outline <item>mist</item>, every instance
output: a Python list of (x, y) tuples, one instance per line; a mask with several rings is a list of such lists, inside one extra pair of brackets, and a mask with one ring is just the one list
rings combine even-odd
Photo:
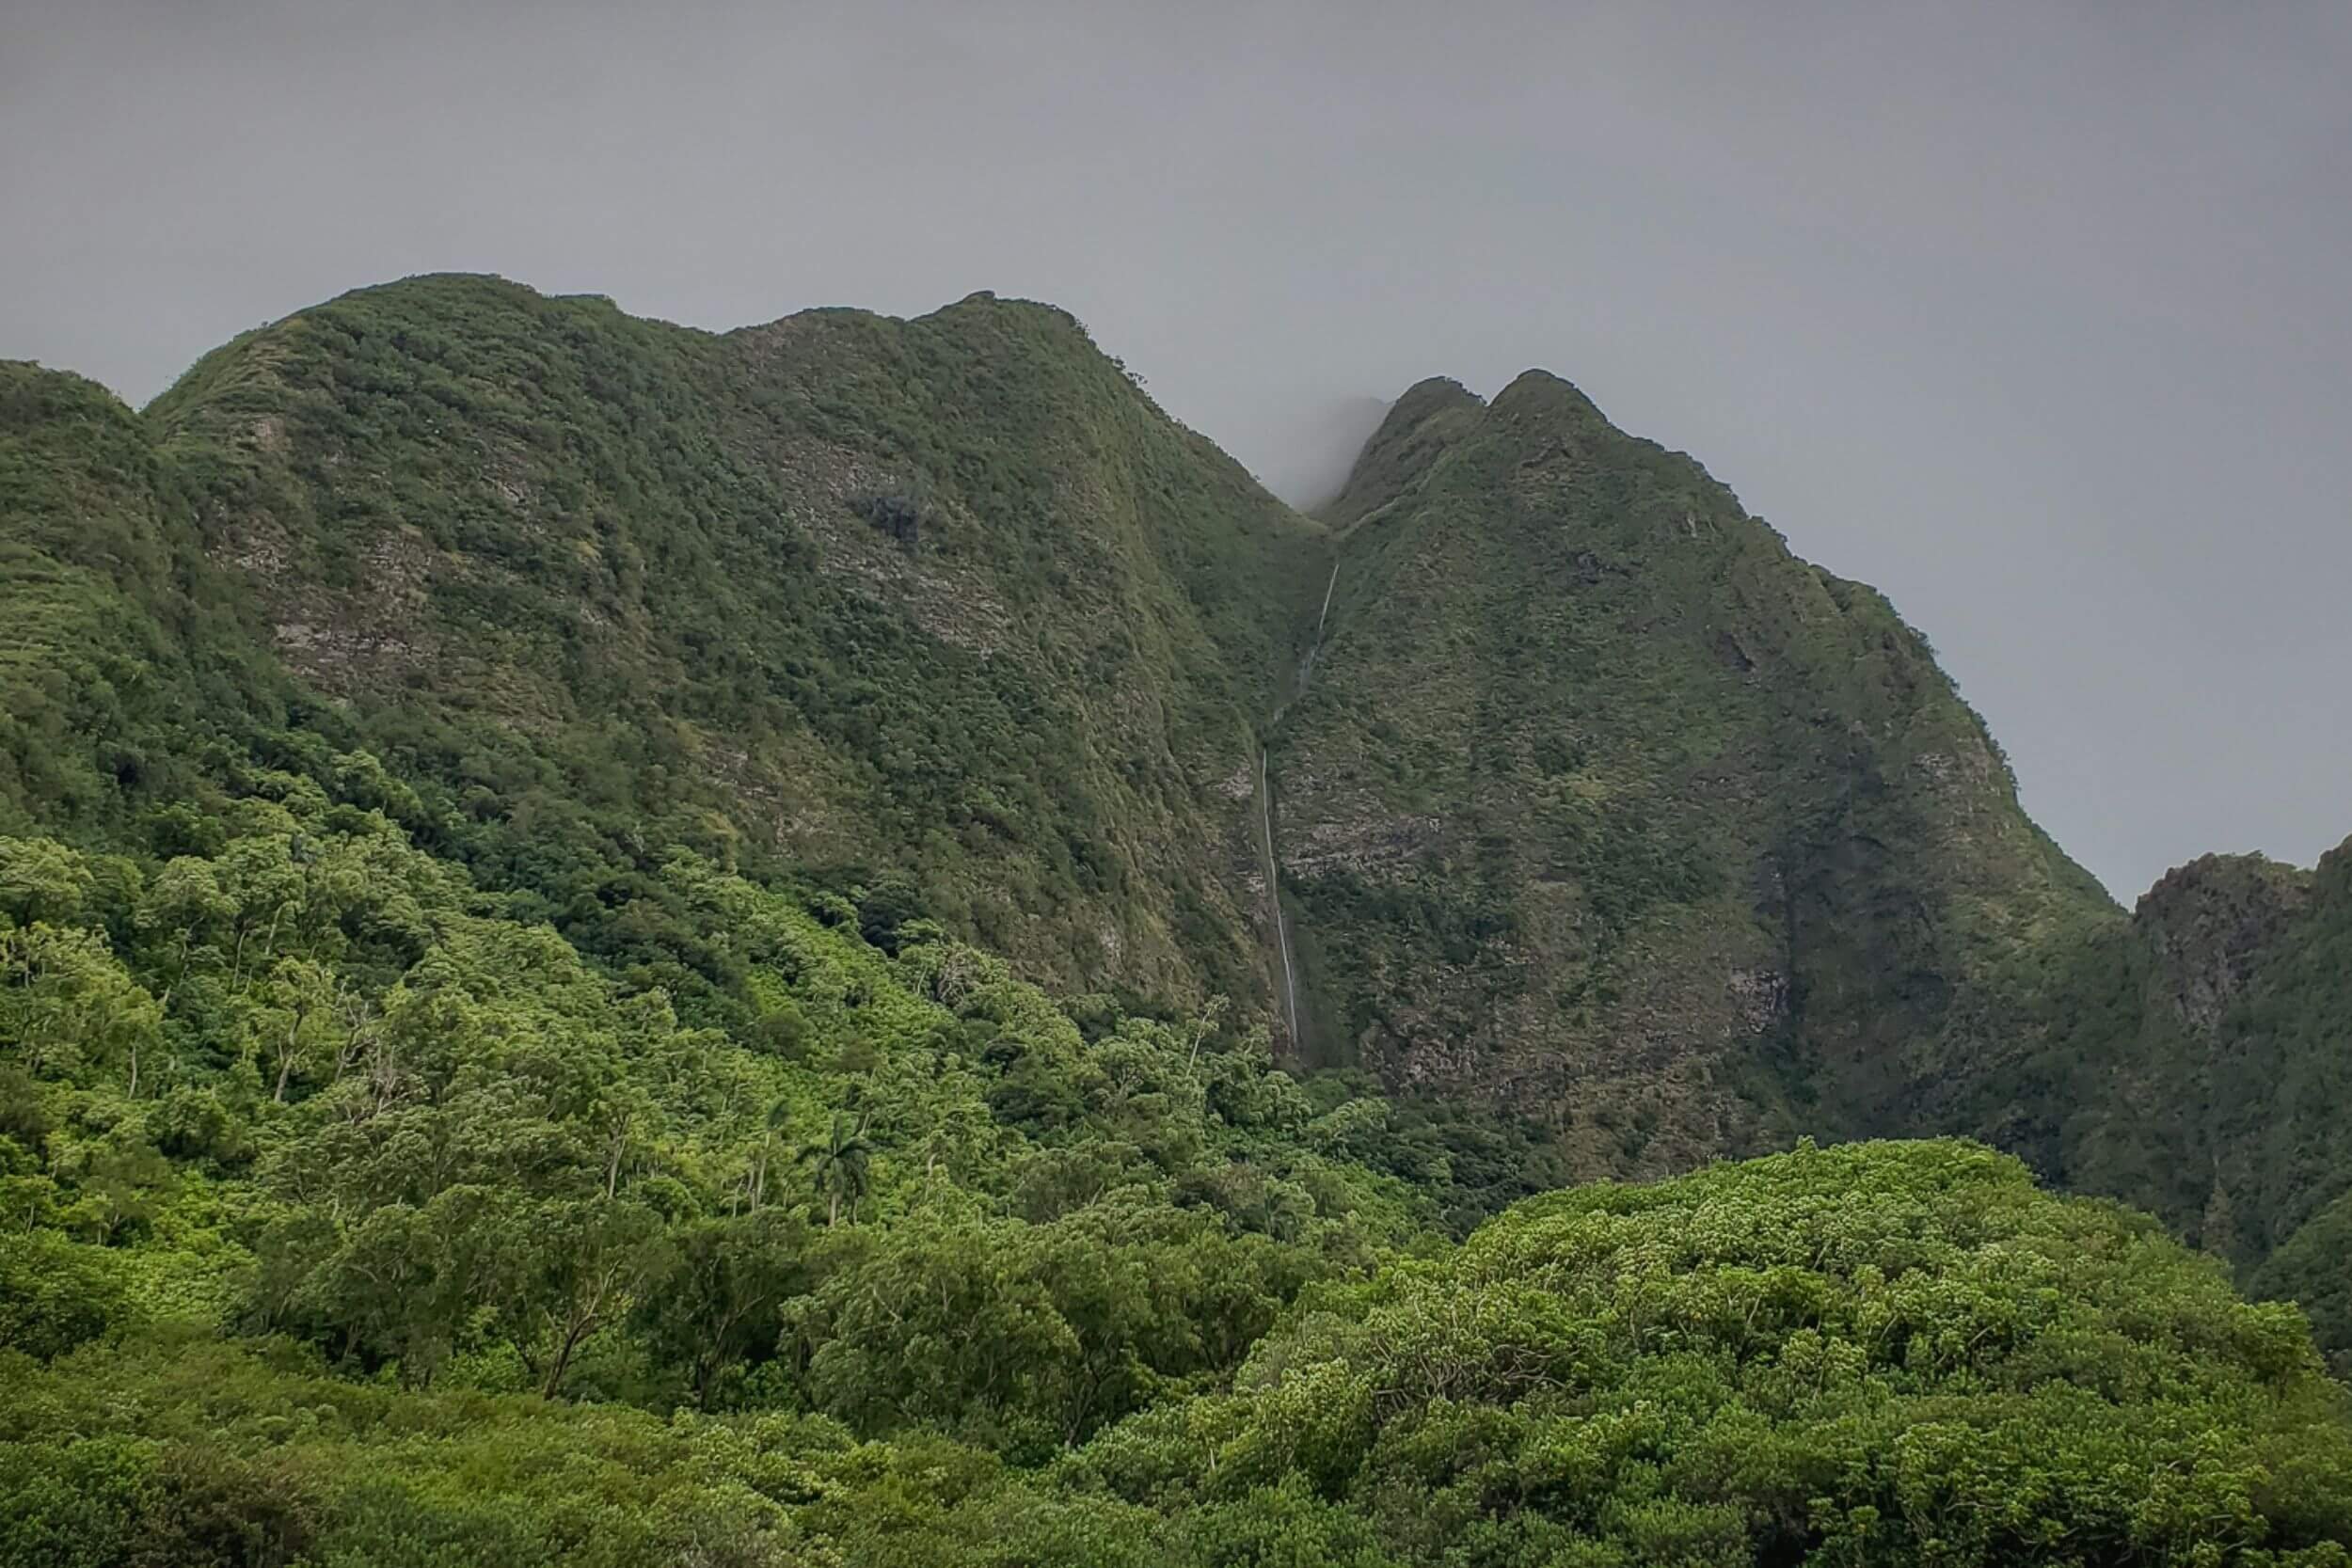
[(0, 13), (1, 355), (82, 371), (142, 403), (219, 341), (345, 289), (425, 270), (494, 271), (550, 292), (600, 292), (634, 312), (719, 329), (830, 303), (914, 314), (983, 288), (1065, 305), (1161, 399), (1296, 504), (1326, 499), (1386, 400), (1430, 373), (1490, 393), (1532, 365), (1574, 380), (1623, 426), (1696, 455), (1808, 558), (1882, 587), (1926, 633), (2013, 758), (2028, 809), (2123, 899), (2195, 853), (2257, 849), (2307, 864), (2352, 830), (2352, 11), (2341, 6), (1387, 5), (756, 5), (123, 3), (18, 4)]

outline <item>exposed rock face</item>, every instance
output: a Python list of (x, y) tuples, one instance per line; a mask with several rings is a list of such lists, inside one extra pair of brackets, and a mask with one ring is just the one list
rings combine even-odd
[(2138, 902), (2133, 921), (2155, 960), (2153, 978), (2163, 1000), (2185, 1026), (2210, 1037), (2218, 1027), (2228, 1006), (2243, 993), (2265, 955), (2309, 903), (2309, 875), (2262, 857), (2206, 855), (2167, 873)]

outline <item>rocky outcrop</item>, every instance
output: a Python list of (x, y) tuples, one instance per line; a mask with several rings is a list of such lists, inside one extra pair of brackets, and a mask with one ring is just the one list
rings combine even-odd
[(2137, 903), (2133, 921), (2154, 960), (2153, 980), (2163, 1004), (2188, 1028), (2210, 1037), (2230, 1006), (2243, 994), (2266, 953), (2309, 904), (2311, 875), (2258, 855), (2206, 855), (2167, 873)]

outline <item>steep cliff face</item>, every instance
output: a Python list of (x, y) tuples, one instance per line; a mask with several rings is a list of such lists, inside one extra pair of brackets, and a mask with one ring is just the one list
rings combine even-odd
[(1566, 382), (1531, 372), (1485, 406), (1454, 383), (1422, 383), (1401, 400), (1327, 518), (1345, 531), (1329, 627), (1311, 688), (1286, 719), (1273, 747), (1284, 871), (1297, 900), (1315, 1054), (1365, 1064), (1391, 1083), (1538, 1109), (1559, 1125), (1580, 1165), (1597, 1171), (1666, 1169), (1809, 1129), (1860, 1133), (1938, 1124), (2000, 1135), (2007, 1111), (1997, 1091), (2025, 1048), (2006, 1028), (2028, 998), (2035, 944), (2122, 920), (2102, 894), (2020, 812), (2004, 759), (1915, 636), (1876, 594), (1804, 564), (1692, 460), (1621, 434)]

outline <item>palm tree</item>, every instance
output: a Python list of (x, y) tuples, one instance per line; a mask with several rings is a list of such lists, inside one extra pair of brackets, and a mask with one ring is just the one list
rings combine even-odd
[(853, 1123), (846, 1111), (835, 1112), (826, 1144), (808, 1147), (801, 1152), (801, 1161), (811, 1165), (818, 1189), (828, 1195), (828, 1226), (837, 1224), (844, 1197), (849, 1201), (850, 1223), (855, 1224), (857, 1203), (868, 1189), (872, 1146), (866, 1138), (866, 1119), (862, 1115)]

